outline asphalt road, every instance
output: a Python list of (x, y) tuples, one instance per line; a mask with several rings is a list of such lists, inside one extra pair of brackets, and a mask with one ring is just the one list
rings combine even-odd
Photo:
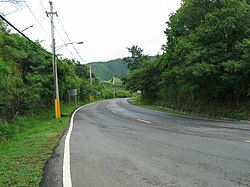
[[(129, 105), (124, 99), (97, 102), (82, 108), (75, 114), (74, 121), (69, 143), (70, 151), (70, 168), (72, 187), (81, 187), (86, 186), (91, 187), (108, 186), (106, 187), (139, 186), (145, 187), (150, 186), (169, 186), (174, 187), (185, 186), (211, 186), (220, 187), (224, 186), (228, 187), (233, 186), (250, 186), (250, 142), (250, 123), (225, 122), (208, 120), (201, 120), (158, 112)], [(62, 186), (62, 170), (65, 137), (63, 137), (53, 156), (48, 163), (46, 167), (44, 176), (41, 186)]]

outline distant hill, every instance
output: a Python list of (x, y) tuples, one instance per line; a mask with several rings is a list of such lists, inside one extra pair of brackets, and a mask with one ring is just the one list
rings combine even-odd
[(99, 77), (103, 80), (111, 80), (112, 76), (120, 78), (125, 77), (128, 73), (129, 71), (126, 64), (123, 63), (125, 62), (121, 59), (115, 59), (117, 60), (112, 60), (105, 62), (93, 62), (88, 64), (91, 65), (91, 66), (93, 73)]

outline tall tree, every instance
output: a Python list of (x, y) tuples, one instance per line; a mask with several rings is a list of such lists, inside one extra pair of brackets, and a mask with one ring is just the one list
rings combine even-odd
[(133, 91), (134, 92), (137, 90), (141, 90), (143, 94), (143, 97), (150, 100), (155, 100), (158, 98), (159, 92), (159, 86), (158, 84), (160, 80), (160, 76), (161, 72), (159, 66), (159, 62), (160, 58), (157, 57), (156, 60), (150, 61), (145, 61), (143, 66), (142, 67), (135, 70), (130, 73), (129, 74), (126, 80), (126, 84), (125, 85), (128, 89)]
[(125, 63), (126, 63), (129, 70), (132, 71), (137, 69), (141, 67), (142, 67), (143, 63), (144, 62), (148, 60), (149, 60), (149, 59), (148, 55), (145, 55), (141, 52), (143, 52), (143, 49), (142, 49), (136, 45), (134, 45), (130, 48), (127, 48), (128, 50), (131, 54), (131, 56), (130, 57), (126, 57), (123, 59)]

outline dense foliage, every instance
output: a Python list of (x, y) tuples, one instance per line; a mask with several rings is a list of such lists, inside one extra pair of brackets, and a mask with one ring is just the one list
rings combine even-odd
[[(50, 53), (42, 49), (42, 47), (37, 41), (35, 45), (23, 37), (18, 34), (13, 34), (7, 27), (7, 25), (0, 20), (0, 116), (0, 120), (9, 122), (18, 115), (30, 114), (35, 113), (41, 109), (50, 107), (53, 108), (54, 96), (54, 88), (52, 64), (52, 58)], [(104, 88), (98, 79), (94, 79), (92, 87), (89, 82), (89, 67), (73, 60), (66, 59), (60, 60), (58, 58), (57, 62), (58, 66), (59, 90), (61, 102), (68, 101), (68, 90), (73, 89), (78, 89), (78, 99), (82, 101), (88, 99), (90, 94), (96, 96), (96, 92), (101, 92)], [(95, 78), (94, 73), (91, 77)]]
[(164, 53), (151, 62), (144, 60), (140, 61), (140, 67), (133, 70), (128, 77), (127, 82), (127, 87), (133, 90), (140, 89), (143, 91), (145, 97), (151, 100), (159, 100), (167, 102), (183, 103), (195, 106), (209, 104), (223, 104), (236, 106), (249, 103), (250, 97), (250, 5), (249, 1), (243, 0), (183, 0), (180, 8), (170, 16), (165, 33), (167, 37), (167, 42), (164, 46)]

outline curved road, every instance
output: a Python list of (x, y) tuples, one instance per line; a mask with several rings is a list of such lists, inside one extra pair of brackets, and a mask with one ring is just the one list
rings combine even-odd
[[(216, 186), (250, 186), (250, 124), (246, 123), (225, 122), (221, 122), (209, 120), (201, 120), (158, 112), (133, 106), (128, 104), (125, 99), (117, 99), (106, 101), (96, 102), (82, 108), (75, 114), (73, 126), (70, 138), (70, 169), (72, 186), (77, 187), (88, 186), (93, 187), (106, 186), (110, 187), (127, 186), (146, 186)], [(63, 137), (60, 144), (55, 151), (53, 156), (48, 163), (45, 172), (41, 186), (62, 186), (62, 172), (64, 145), (65, 136)]]

